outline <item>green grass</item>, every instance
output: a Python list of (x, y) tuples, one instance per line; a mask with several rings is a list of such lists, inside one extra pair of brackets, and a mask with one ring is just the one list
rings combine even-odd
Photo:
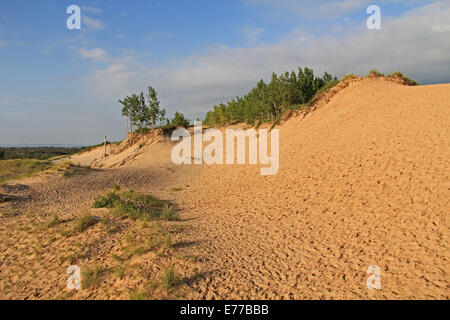
[(410, 86), (418, 86), (419, 84), (418, 82), (412, 79), (411, 79), (405, 75), (401, 72), (399, 71), (397, 71), (389, 75), (391, 77), (400, 78), (402, 81), (403, 79), (403, 84)]
[[(32, 159), (43, 160), (56, 159), (66, 157), (74, 154), (81, 151), (83, 149), (79, 147), (45, 147), (41, 146), (39, 147), (8, 147), (0, 149), (0, 159), (4, 158), (5, 159)], [(1, 156), (3, 152), (3, 157)]]
[(179, 217), (177, 213), (173, 211), (172, 207), (167, 203), (166, 203), (162, 210), (162, 215), (161, 213), (162, 219), (169, 221), (178, 221), (179, 219)]
[(375, 69), (371, 70), (370, 69), (368, 76), (384, 77), (385, 76), (384, 74), (379, 72)]
[(130, 293), (130, 300), (147, 300), (149, 299), (148, 295), (144, 292), (140, 291), (138, 288), (134, 288)]
[(30, 176), (36, 173), (52, 168), (53, 164), (47, 161), (33, 160), (0, 160), (0, 183), (21, 178)]
[(178, 278), (175, 272), (174, 266), (172, 265), (163, 270), (163, 272), (161, 278), (163, 285), (166, 290), (167, 294), (169, 292), (171, 288), (173, 288), (176, 284), (178, 280)]
[(125, 273), (125, 269), (121, 266), (117, 266), (114, 270), (114, 272), (119, 279), (123, 279)]
[(102, 196), (95, 198), (93, 206), (95, 208), (111, 208), (117, 215), (134, 220), (156, 220), (160, 219), (172, 221), (178, 220), (178, 215), (175, 213), (170, 205), (169, 201), (159, 199), (149, 194), (142, 194), (132, 191), (117, 191), (121, 188), (115, 187), (114, 190), (109, 192)]
[(353, 77), (356, 77), (356, 75), (352, 73), (344, 75), (342, 79), (339, 81), (344, 81)]
[(94, 225), (98, 222), (90, 213), (86, 213), (81, 216), (75, 219), (74, 222), (74, 231), (82, 233), (80, 232), (82, 232), (86, 230), (90, 227)]
[(100, 278), (99, 276), (100, 274), (100, 270), (98, 266), (95, 266), (91, 268), (87, 267), (83, 269), (81, 274), (82, 276), (82, 287), (83, 289), (92, 288), (98, 286)]
[(54, 213), (51, 216), (51, 217), (48, 223), (47, 222), (47, 227), (52, 227), (58, 224), (59, 224), (60, 220), (58, 214)]

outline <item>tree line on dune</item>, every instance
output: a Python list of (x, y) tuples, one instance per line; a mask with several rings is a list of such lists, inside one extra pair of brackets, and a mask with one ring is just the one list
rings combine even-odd
[(319, 91), (327, 89), (338, 83), (338, 79), (325, 72), (323, 77), (315, 77), (313, 70), (305, 67), (304, 69), (298, 68), (298, 72), (285, 72), (279, 76), (273, 72), (270, 82), (266, 83), (262, 79), (253, 87), (249, 93), (242, 97), (237, 97), (225, 103), (213, 106), (213, 110), (209, 111), (206, 116), (205, 124), (209, 126), (223, 125), (234, 122), (244, 122), (254, 125), (258, 123), (269, 121), (276, 121), (286, 111), (300, 106), (309, 103)]
[[(244, 97), (237, 97), (227, 102), (216, 105), (207, 113), (204, 123), (207, 127), (243, 122), (253, 125), (258, 125), (263, 122), (271, 122), (276, 123), (286, 111), (310, 104), (317, 94), (327, 90), (339, 83), (338, 79), (325, 71), (322, 77), (315, 76), (312, 69), (306, 67), (297, 71), (286, 72), (279, 75), (273, 73), (269, 83), (261, 79)], [(166, 111), (160, 107), (160, 102), (157, 97), (157, 91), (151, 85), (146, 96), (142, 93), (128, 96), (118, 101), (123, 105), (122, 115), (128, 118), (131, 133), (135, 127), (139, 131), (155, 128), (165, 128), (186, 127), (190, 125), (190, 121), (180, 112), (176, 112), (173, 119), (166, 118)], [(418, 85), (418, 83), (399, 72), (394, 72), (388, 77), (399, 79), (406, 85)], [(382, 73), (372, 70), (367, 76), (386, 77)], [(350, 74), (341, 79), (344, 80), (355, 75)]]

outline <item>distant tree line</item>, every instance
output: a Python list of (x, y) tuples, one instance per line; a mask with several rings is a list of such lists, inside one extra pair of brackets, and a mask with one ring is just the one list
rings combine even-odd
[(62, 156), (66, 156), (74, 154), (83, 150), (83, 148), (79, 147), (47, 147), (41, 146), (39, 147), (10, 147), (0, 148), (0, 160), (21, 159), (29, 159), (46, 160), (55, 157)]
[(270, 83), (260, 80), (252, 90), (248, 94), (243, 97), (237, 97), (228, 102), (213, 106), (213, 110), (208, 112), (205, 119), (205, 124), (209, 126), (222, 125), (233, 122), (245, 122), (253, 125), (258, 122), (273, 121), (277, 119), (287, 110), (303, 104), (309, 103), (319, 90), (323, 90), (332, 86), (338, 82), (337, 78), (325, 72), (322, 78), (315, 77), (312, 69), (306, 68), (302, 69), (298, 67), (298, 72), (286, 72), (279, 76), (273, 72)]

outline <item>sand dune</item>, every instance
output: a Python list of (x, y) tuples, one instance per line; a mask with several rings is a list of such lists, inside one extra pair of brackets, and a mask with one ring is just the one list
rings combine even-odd
[[(260, 176), (253, 166), (214, 166), (206, 169), (184, 201), (188, 212), (195, 212), (198, 216), (201, 234), (210, 268), (219, 270), (217, 275), (198, 286), (200, 298), (449, 298), (449, 181), (450, 85), (408, 87), (380, 79), (366, 79), (352, 83), (333, 97), (329, 103), (322, 105), (305, 117), (292, 117), (280, 127), (280, 171), (273, 177)], [(366, 270), (369, 265), (378, 265), (382, 271), (382, 290), (368, 291), (366, 285)]]
[[(280, 124), (280, 166), (277, 176), (260, 176), (259, 166), (250, 165), (174, 166), (170, 161), (172, 143), (161, 137), (145, 137), (130, 148), (122, 145), (105, 159), (98, 157), (98, 149), (77, 157), (77, 161), (93, 163), (96, 167), (115, 168), (115, 175), (126, 167), (154, 169), (156, 173), (145, 187), (139, 178), (139, 189), (150, 192), (157, 191), (160, 184), (165, 188), (182, 187), (179, 192), (169, 193), (182, 209), (182, 216), (192, 230), (183, 241), (192, 245), (185, 247), (185, 253), (195, 257), (199, 263), (186, 271), (188, 291), (184, 297), (200, 299), (222, 298), (229, 299), (363, 299), (367, 298), (396, 299), (403, 298), (446, 299), (450, 297), (449, 231), (450, 167), (450, 84), (410, 87), (385, 79), (368, 78), (352, 80), (318, 102), (310, 113), (294, 113)], [(372, 264), (381, 268), (381, 290), (368, 290), (366, 270)], [(121, 172), (122, 179), (132, 188), (133, 178), (125, 179)], [(79, 197), (78, 204), (92, 199)], [(96, 186), (94, 191), (98, 193), (105, 186)], [(95, 298), (105, 297), (98, 293)]]

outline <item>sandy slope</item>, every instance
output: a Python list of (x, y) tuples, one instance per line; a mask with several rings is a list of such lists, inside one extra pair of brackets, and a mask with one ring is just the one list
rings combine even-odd
[[(18, 190), (19, 200), (12, 204), (16, 208), (51, 207), (73, 215), (74, 208), (89, 206), (94, 196), (118, 181), (128, 187), (174, 199), (183, 210), (182, 216), (190, 231), (180, 235), (179, 246), (183, 255), (193, 257), (196, 262), (179, 261), (185, 286), (189, 289), (183, 293), (186, 298), (270, 299), (361, 298), (449, 298), (449, 198), (450, 85), (408, 87), (382, 79), (352, 80), (333, 96), (329, 96), (305, 117), (301, 114), (293, 116), (280, 125), (280, 169), (276, 176), (260, 176), (259, 166), (240, 165), (190, 166), (174, 166), (170, 161), (171, 143), (155, 137), (143, 139), (141, 149), (135, 144), (132, 148), (118, 147), (121, 152), (102, 159), (96, 158), (97, 149), (76, 159), (82, 163), (86, 161), (101, 167), (126, 167), (104, 170), (63, 180), (33, 181), (28, 189)], [(0, 284), (9, 289), (7, 297), (24, 297), (33, 285), (32, 277), (22, 283), (19, 293), (10, 288), (13, 276), (4, 265), (0, 270)], [(366, 268), (377, 264), (381, 269), (382, 290), (369, 291), (366, 286)], [(114, 298), (113, 290), (106, 289), (76, 297)], [(9, 232), (22, 222), (20, 216), (8, 219), (2, 228)], [(0, 248), (0, 258), (13, 262), (14, 248)], [(102, 284), (118, 291), (123, 282), (106, 281)], [(38, 299), (56, 294), (45, 286)], [(174, 187), (181, 189), (172, 193)]]
[[(257, 168), (242, 166), (215, 166), (207, 168), (184, 199), (188, 211), (198, 217), (199, 240), (205, 241), (204, 254), (209, 258), (204, 271), (214, 271), (212, 276), (198, 284), (199, 298), (449, 298), (449, 198), (450, 85), (408, 87), (377, 79), (366, 79), (352, 84), (335, 95), (329, 103), (305, 117), (292, 118), (280, 127), (280, 171), (275, 177), (260, 176)], [(382, 271), (382, 290), (370, 293), (366, 287), (366, 270), (369, 265), (378, 265)]]

